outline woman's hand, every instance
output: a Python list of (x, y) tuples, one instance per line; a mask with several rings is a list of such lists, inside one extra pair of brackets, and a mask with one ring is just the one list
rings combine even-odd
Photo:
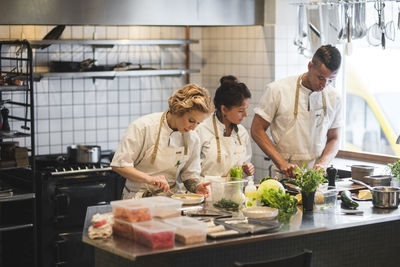
[(212, 183), (210, 182), (205, 182), (201, 183), (197, 186), (196, 191), (197, 194), (202, 194), (206, 199), (209, 195), (209, 190), (206, 188)]
[(159, 176), (150, 176), (150, 180), (149, 184), (150, 184), (159, 188), (163, 190), (164, 192), (169, 190), (170, 188), (170, 187), (165, 177), (161, 175)]
[(254, 173), (254, 165), (251, 163), (244, 163), (242, 166), (243, 171), (249, 176), (252, 176)]

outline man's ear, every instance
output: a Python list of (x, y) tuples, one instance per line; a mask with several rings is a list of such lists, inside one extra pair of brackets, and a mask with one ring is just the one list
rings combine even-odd
[(308, 66), (308, 70), (310, 70), (311, 69), (313, 65), (312, 61), (309, 61)]

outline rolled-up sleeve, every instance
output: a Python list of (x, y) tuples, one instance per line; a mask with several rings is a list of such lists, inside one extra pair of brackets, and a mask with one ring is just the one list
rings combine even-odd
[(268, 85), (267, 85), (264, 93), (260, 101), (258, 106), (254, 109), (254, 113), (260, 116), (265, 120), (270, 123), (271, 123), (277, 111), (278, 107), (279, 100), (279, 96), (274, 92), (273, 88)]
[(134, 122), (128, 127), (115, 153), (112, 161), (110, 166), (119, 167), (125, 167), (129, 166), (134, 167), (135, 163), (139, 157), (140, 153), (143, 149), (145, 133), (145, 128), (138, 123)]

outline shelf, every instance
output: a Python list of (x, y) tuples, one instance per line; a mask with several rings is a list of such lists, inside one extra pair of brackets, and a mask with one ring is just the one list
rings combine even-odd
[(10, 231), (15, 230), (28, 228), (32, 228), (33, 226), (33, 224), (31, 223), (27, 224), (16, 225), (4, 226), (0, 226), (0, 232)]
[(18, 91), (28, 91), (29, 89), (29, 87), (27, 86), (19, 86), (11, 85), (9, 86), (0, 86), (0, 92), (15, 91), (13, 92)]
[(0, 139), (17, 138), (25, 137), (29, 137), (31, 135), (29, 134), (28, 134), (16, 131), (12, 131), (8, 132), (2, 131), (0, 129)]
[(34, 40), (30, 41), (32, 48), (39, 48), (44, 45), (51, 45), (58, 44), (56, 45), (67, 44), (73, 44), (86, 45), (111, 47), (115, 45), (133, 45), (142, 46), (140, 45), (147, 46), (151, 45), (166, 46), (178, 46), (197, 43), (200, 41), (196, 40), (174, 39), (158, 39), (136, 40), (87, 40), (70, 39), (66, 40)]
[(16, 193), (10, 196), (6, 196), (0, 197), (0, 203), (3, 202), (19, 201), (24, 200), (34, 199), (36, 197), (35, 194), (36, 193)]
[(200, 72), (199, 70), (179, 69), (164, 69), (160, 70), (148, 70), (114, 71), (103, 71), (81, 72), (39, 72), (34, 74), (34, 80), (39, 81), (44, 78), (50, 78), (48, 79), (55, 78), (99, 78), (112, 79), (116, 77), (142, 76), (177, 76), (184, 75), (188, 73), (195, 73)]

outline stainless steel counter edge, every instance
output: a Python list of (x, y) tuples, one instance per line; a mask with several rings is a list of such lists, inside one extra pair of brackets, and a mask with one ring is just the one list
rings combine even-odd
[(341, 212), (340, 203), (333, 208), (322, 210), (316, 210), (313, 212), (304, 214), (300, 211), (291, 218), (289, 223), (283, 224), (277, 232), (233, 238), (222, 240), (209, 240), (205, 243), (203, 243), (186, 246), (176, 243), (174, 249), (158, 250), (149, 249), (133, 242), (133, 241), (118, 237), (114, 237), (104, 240), (91, 240), (88, 236), (87, 231), (92, 215), (98, 212), (102, 213), (110, 211), (110, 206), (105, 206), (89, 207), (86, 218), (82, 241), (93, 246), (130, 260), (134, 260), (138, 257), (143, 257), (158, 254), (180, 253), (186, 251), (201, 250), (215, 247), (236, 245), (262, 241), (266, 240), (288, 238), (302, 235), (317, 234), (322, 232), (331, 231), (347, 228), (358, 227), (365, 225), (388, 222), (389, 221), (400, 220), (400, 209), (381, 209), (373, 208), (371, 201), (359, 202), (359, 209), (363, 211), (364, 215), (346, 215)]

